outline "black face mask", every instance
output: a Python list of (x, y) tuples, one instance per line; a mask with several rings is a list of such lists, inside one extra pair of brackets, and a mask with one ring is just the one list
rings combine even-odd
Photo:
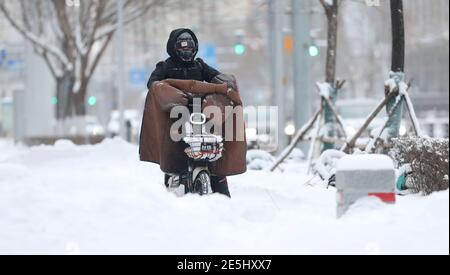
[(178, 37), (177, 40), (175, 47), (176, 53), (177, 55), (181, 60), (185, 62), (189, 62), (193, 61), (195, 54), (196, 48), (196, 44), (193, 38), (189, 33), (185, 32)]

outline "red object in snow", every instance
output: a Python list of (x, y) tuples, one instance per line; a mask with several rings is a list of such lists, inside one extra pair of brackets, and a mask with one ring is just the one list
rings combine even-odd
[(395, 193), (369, 193), (369, 196), (372, 196), (377, 197), (383, 201), (383, 202), (388, 203), (395, 203), (396, 201), (396, 197)]

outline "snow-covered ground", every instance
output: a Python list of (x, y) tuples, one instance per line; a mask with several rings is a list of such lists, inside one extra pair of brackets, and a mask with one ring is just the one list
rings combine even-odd
[(230, 184), (233, 200), (217, 195), (207, 197), (189, 196), (178, 199), (163, 188), (163, 175), (155, 165), (138, 162), (137, 147), (116, 139), (107, 141), (97, 146), (76, 146), (62, 140), (52, 147), (44, 146), (31, 148), (17, 147), (6, 141), (0, 141), (0, 254), (252, 254), (449, 254), (449, 191), (441, 192), (428, 197), (410, 196), (398, 198), (397, 205), (385, 205), (374, 199), (359, 201), (343, 219), (336, 220), (335, 190), (318, 187), (308, 187), (303, 184), (309, 179), (303, 172), (291, 169), (283, 174), (251, 171), (244, 175), (230, 178)]

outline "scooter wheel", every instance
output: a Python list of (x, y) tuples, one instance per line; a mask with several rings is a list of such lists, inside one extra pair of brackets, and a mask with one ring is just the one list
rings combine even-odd
[(194, 190), (196, 194), (203, 195), (207, 195), (212, 193), (211, 184), (211, 179), (209, 173), (205, 171), (199, 173), (194, 182)]

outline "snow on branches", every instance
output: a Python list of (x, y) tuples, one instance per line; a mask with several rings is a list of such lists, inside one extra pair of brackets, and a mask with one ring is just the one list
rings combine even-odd
[(406, 137), (393, 140), (394, 146), (389, 155), (395, 160), (398, 167), (410, 167), (412, 174), (410, 175), (411, 191), (428, 195), (434, 192), (446, 190), (449, 188), (449, 139), (442, 139), (423, 137)]
[[(99, 62), (118, 27), (117, 5), (116, 1), (97, 0), (81, 1), (76, 5), (70, 5), (68, 1), (58, 0), (36, 0), (32, 1), (26, 0), (0, 0), (0, 12), (21, 35), (33, 45), (35, 52), (45, 60), (55, 80), (69, 82), (64, 85), (56, 85), (60, 87), (71, 87), (64, 91), (57, 91), (72, 101), (71, 93), (79, 95), (78, 104), (83, 102), (88, 84)], [(156, 6), (164, 4), (170, 1), (158, 0), (123, 0), (124, 24), (129, 23), (143, 15), (150, 9)], [(71, 116), (70, 112), (65, 116)], [(81, 112), (85, 108), (80, 108)]]

